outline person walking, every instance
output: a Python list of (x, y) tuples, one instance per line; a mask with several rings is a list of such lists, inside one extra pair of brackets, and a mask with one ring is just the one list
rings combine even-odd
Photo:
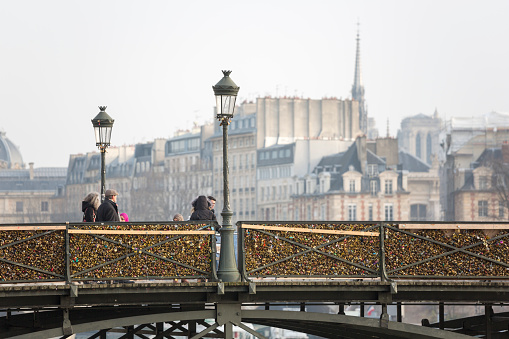
[(216, 217), (214, 213), (209, 209), (210, 207), (210, 203), (207, 198), (206, 196), (199, 196), (194, 202), (193, 200), (194, 206), (194, 211), (191, 215), (190, 220), (216, 220)]
[(210, 204), (210, 209), (215, 215), (215, 210), (216, 198), (213, 197), (213, 196), (209, 196), (207, 197), (211, 205)]
[(96, 213), (98, 208), (100, 204), (99, 195), (97, 192), (91, 192), (84, 198), (82, 202), (83, 222), (95, 222), (96, 220)]
[(180, 214), (176, 213), (178, 214), (175, 214), (173, 217), (173, 221), (177, 222), (178, 221), (184, 221), (184, 217)]
[(120, 220), (118, 209), (117, 201), (118, 193), (115, 189), (108, 189), (105, 193), (105, 199), (103, 203), (99, 207), (97, 211), (97, 216), (96, 221), (108, 221), (119, 222)]

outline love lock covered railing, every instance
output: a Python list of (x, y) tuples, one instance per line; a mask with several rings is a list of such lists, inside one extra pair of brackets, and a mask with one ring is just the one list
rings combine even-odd
[(190, 222), (151, 222), (149, 223), (97, 223), (10, 225), (0, 225), (0, 282), (76, 281), (83, 280), (113, 280), (195, 278), (217, 280), (215, 260), (216, 256), (215, 231), (218, 223)]
[(247, 222), (239, 221), (237, 225), (239, 230), (239, 266), (244, 278), (379, 278), (383, 280), (400, 278), (425, 279), (502, 279), (509, 277), (509, 223), (505, 222), (473, 223), (427, 222), (340, 222), (336, 221), (320, 222)]
[(509, 223), (491, 223), (408, 223), (384, 224), (385, 232), (385, 254), (386, 272), (389, 277), (396, 278), (441, 278), (488, 279), (509, 277), (509, 229)]
[(337, 222), (287, 222), (283, 223), (273, 222), (264, 223), (256, 222), (238, 222), (239, 232), (239, 254), (240, 270), (245, 278), (278, 277), (364, 277), (379, 277), (380, 246), (379, 241), (379, 223), (345, 223)]

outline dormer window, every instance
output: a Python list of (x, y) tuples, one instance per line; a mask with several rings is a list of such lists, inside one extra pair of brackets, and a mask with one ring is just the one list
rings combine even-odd
[(393, 184), (392, 180), (385, 180), (385, 194), (393, 194)]
[(489, 188), (488, 185), (488, 176), (480, 176), (479, 179), (479, 188), (480, 190), (484, 190)]
[(376, 180), (371, 180), (370, 183), (370, 191), (371, 195), (375, 196), (377, 194), (378, 188), (378, 184)]
[(370, 177), (377, 176), (378, 174), (378, 165), (376, 164), (368, 164), (367, 170), (368, 174)]
[(349, 183), (349, 192), (356, 192), (355, 185), (355, 180), (350, 180)]

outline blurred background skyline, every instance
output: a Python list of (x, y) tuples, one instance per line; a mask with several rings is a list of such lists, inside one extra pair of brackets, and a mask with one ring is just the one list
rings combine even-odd
[(69, 155), (96, 150), (91, 119), (99, 112), (98, 105), (108, 106), (107, 111), (115, 120), (111, 142), (113, 147), (171, 137), (174, 131), (213, 120), (214, 97), (212, 87), (222, 76), (221, 69), (232, 69), (231, 77), (240, 88), (239, 102), (267, 96), (295, 96), (314, 99), (326, 97), (349, 98), (354, 78), (356, 35), (359, 28), (361, 43), (361, 65), (368, 116), (375, 118), (380, 134), (384, 136), (389, 118), (391, 136), (395, 136), (402, 119), (420, 113), (431, 115), (436, 109), (442, 118), (478, 116), (492, 111), (509, 112), (509, 48), (507, 44), (509, 32), (509, 1), (332, 1), (264, 1), (250, 2), (228, 1), (211, 2), (129, 1), (5, 1), (0, 2), (0, 109), (2, 113), (0, 128), (20, 149), (25, 163), (34, 162), (36, 166), (67, 166)]

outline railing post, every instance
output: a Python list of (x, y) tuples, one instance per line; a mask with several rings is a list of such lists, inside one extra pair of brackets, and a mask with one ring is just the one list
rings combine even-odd
[(444, 321), (445, 311), (444, 302), (439, 302), (439, 329), (443, 330), (445, 328)]
[(65, 262), (65, 279), (66, 283), (70, 283), (71, 281), (70, 259), (70, 249), (69, 228), (69, 222), (66, 222), (65, 235), (65, 254), (64, 258)]
[(385, 236), (385, 224), (382, 222), (380, 222), (379, 227), (379, 241), (380, 245), (379, 252), (379, 263), (380, 267), (379, 268), (381, 281), (385, 281), (384, 282), (389, 280), (387, 276), (385, 264), (385, 248), (384, 244)]
[(211, 280), (213, 281), (217, 281), (219, 280), (217, 276), (217, 244), (215, 231), (216, 231), (218, 225), (216, 222), (211, 229), (214, 229), (214, 234), (211, 235)]
[(245, 268), (245, 230), (242, 226), (242, 222), (238, 222), (236, 223), (237, 229), (237, 251), (238, 259), (239, 271), (241, 275), (241, 280), (244, 281), (250, 281), (247, 276), (247, 274)]

